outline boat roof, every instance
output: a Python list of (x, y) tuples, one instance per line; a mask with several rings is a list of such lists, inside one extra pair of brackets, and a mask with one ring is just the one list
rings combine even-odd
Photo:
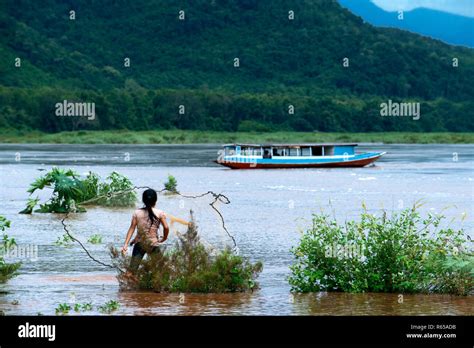
[(285, 143), (266, 143), (260, 144), (240, 143), (233, 143), (229, 144), (225, 144), (222, 146), (227, 147), (233, 146), (256, 147), (271, 147), (269, 146), (276, 147), (300, 147), (323, 146), (358, 146), (358, 144), (356, 143)]

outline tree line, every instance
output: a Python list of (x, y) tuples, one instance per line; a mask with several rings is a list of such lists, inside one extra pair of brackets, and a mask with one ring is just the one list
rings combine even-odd
[[(382, 117), (380, 113), (382, 103), (386, 103), (388, 98), (373, 96), (358, 98), (348, 95), (324, 96), (306, 96), (291, 94), (244, 93), (240, 94), (204, 89), (169, 89), (149, 90), (141, 88), (112, 89), (107, 91), (77, 90), (44, 87), (28, 88), (0, 87), (0, 128), (10, 128), (22, 130), (39, 130), (45, 132), (55, 132), (77, 130), (100, 130), (123, 129), (134, 130), (179, 129), (221, 131), (297, 131), (352, 132), (402, 131), (421, 132), (444, 131), (459, 132), (474, 131), (474, 117), (469, 117), (474, 109), (474, 101), (455, 102), (441, 98), (429, 101), (421, 101), (419, 121), (409, 117)], [(95, 103), (95, 111), (96, 115), (94, 119), (79, 116), (67, 117), (58, 117), (55, 112), (55, 105), (64, 101), (73, 102)], [(395, 102), (408, 102), (405, 98), (401, 99), (391, 98)]]

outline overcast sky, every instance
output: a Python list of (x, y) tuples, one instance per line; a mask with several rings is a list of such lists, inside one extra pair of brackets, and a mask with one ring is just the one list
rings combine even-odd
[(387, 11), (394, 11), (403, 10), (407, 11), (421, 7), (433, 9), (465, 16), (474, 17), (474, 0), (372, 0), (372, 2), (381, 8)]

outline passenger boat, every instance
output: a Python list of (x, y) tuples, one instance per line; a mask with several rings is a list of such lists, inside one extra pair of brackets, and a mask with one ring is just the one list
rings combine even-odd
[(327, 144), (227, 144), (223, 146), (223, 150), (219, 151), (218, 159), (215, 162), (221, 165), (234, 169), (288, 168), (329, 167), (364, 167), (378, 160), (386, 152), (376, 152), (356, 153), (355, 148), (358, 144), (350, 143), (329, 143)]

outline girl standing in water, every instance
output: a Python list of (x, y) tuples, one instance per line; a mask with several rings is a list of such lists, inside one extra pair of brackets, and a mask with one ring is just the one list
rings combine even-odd
[[(125, 255), (128, 249), (128, 245), (135, 230), (137, 227), (137, 235), (131, 244), (134, 245), (132, 253), (132, 258), (130, 266), (130, 271), (135, 272), (138, 268), (145, 254), (153, 255), (160, 252), (159, 244), (167, 240), (169, 232), (169, 228), (166, 220), (166, 216), (164, 212), (155, 208), (157, 200), (157, 194), (155, 190), (151, 189), (148, 189), (143, 192), (142, 199), (144, 207), (136, 210), (133, 214), (131, 224), (128, 230), (125, 242), (121, 252)], [(158, 230), (161, 224), (163, 226), (164, 234), (162, 238), (158, 238)]]

